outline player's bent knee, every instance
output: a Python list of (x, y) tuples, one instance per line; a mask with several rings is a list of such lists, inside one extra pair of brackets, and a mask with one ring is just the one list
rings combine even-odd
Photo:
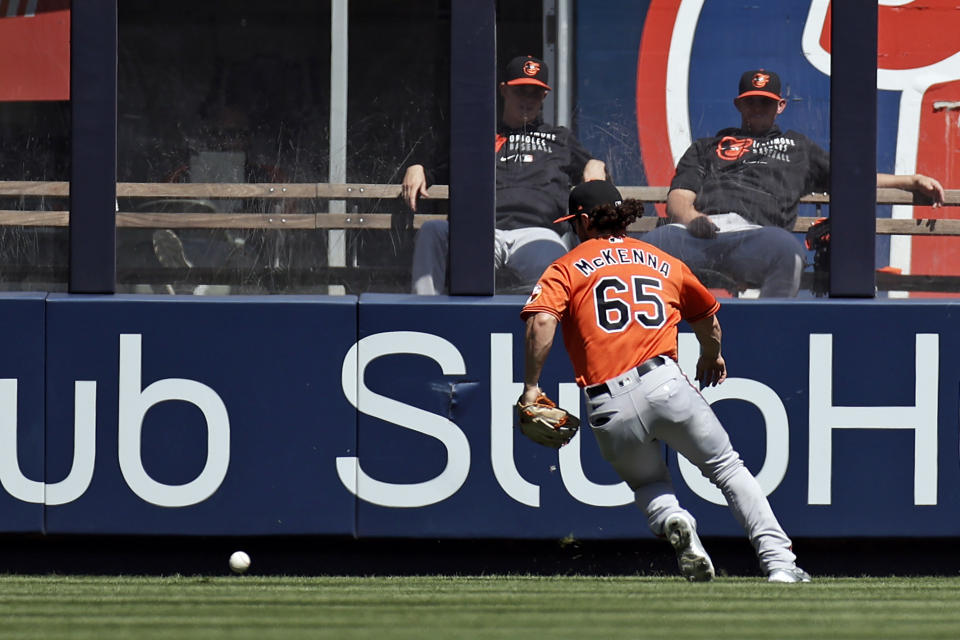
[(707, 477), (714, 485), (721, 489), (745, 467), (741, 458), (734, 450), (731, 455), (725, 456), (714, 463), (706, 465), (709, 470)]

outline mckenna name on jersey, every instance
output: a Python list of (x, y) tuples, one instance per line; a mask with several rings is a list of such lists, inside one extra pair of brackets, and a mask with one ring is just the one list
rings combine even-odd
[(656, 255), (648, 253), (639, 248), (611, 248), (601, 249), (598, 254), (591, 258), (581, 258), (572, 265), (585, 277), (600, 269), (610, 266), (624, 264), (640, 264), (645, 265), (660, 273), (665, 277), (669, 277), (671, 268), (670, 262), (661, 259)]

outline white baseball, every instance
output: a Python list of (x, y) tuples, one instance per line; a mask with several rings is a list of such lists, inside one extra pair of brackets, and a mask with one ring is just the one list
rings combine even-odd
[(229, 557), (229, 567), (234, 573), (241, 574), (246, 572), (249, 568), (251, 564), (251, 560), (248, 554), (243, 551), (236, 551)]

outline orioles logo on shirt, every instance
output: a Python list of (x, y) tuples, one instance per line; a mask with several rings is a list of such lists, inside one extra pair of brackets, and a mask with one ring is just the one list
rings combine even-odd
[(767, 74), (761, 73), (757, 73), (753, 76), (751, 81), (754, 87), (758, 88), (762, 88), (766, 86), (770, 80), (770, 76)]
[(537, 300), (540, 296), (542, 292), (542, 287), (538, 282), (534, 287), (524, 306), (528, 305)]
[(717, 156), (724, 160), (734, 161), (740, 158), (749, 151), (755, 140), (751, 138), (738, 138), (731, 136), (725, 136), (719, 142), (716, 149)]

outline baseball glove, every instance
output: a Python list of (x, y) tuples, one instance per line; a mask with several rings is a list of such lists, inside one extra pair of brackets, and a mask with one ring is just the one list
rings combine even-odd
[(806, 233), (805, 240), (806, 248), (815, 252), (813, 264), (814, 268), (814, 277), (812, 287), (812, 291), (816, 297), (823, 297), (829, 293), (830, 258), (831, 252), (831, 224), (829, 218), (820, 218), (811, 225)]
[(523, 404), (522, 399), (518, 400), (516, 407), (519, 421), (519, 428), (526, 437), (537, 443), (551, 448), (558, 449), (568, 443), (576, 434), (580, 425), (580, 420), (567, 411), (559, 407), (542, 392), (533, 403)]

